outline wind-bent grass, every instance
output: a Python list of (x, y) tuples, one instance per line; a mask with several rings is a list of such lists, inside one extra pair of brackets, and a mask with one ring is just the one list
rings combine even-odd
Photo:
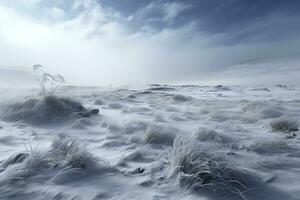
[(174, 128), (166, 126), (155, 125), (151, 125), (146, 129), (144, 139), (144, 143), (154, 144), (167, 145), (172, 145), (173, 142), (175, 137), (178, 132), (179, 131)]
[(232, 167), (225, 161), (213, 156), (213, 152), (208, 149), (203, 149), (189, 138), (181, 137), (176, 137), (173, 144), (173, 148), (169, 152), (168, 178), (176, 177), (180, 186), (187, 190), (196, 191), (203, 189), (222, 195), (237, 195), (246, 200), (244, 193), (248, 191), (247, 186), (254, 178), (247, 174), (242, 170)]
[(50, 149), (46, 151), (40, 151), (33, 148), (30, 144), (30, 148), (27, 151), (27, 153), (18, 154), (8, 159), (8, 161), (2, 164), (3, 170), (0, 174), (0, 183), (10, 182), (11, 183), (15, 181), (24, 180), (29, 178), (32, 180), (36, 180), (44, 182), (49, 180), (54, 182), (59, 181), (66, 181), (69, 179), (73, 178), (74, 174), (81, 175), (97, 168), (98, 164), (94, 156), (85, 150), (84, 145), (83, 145), (76, 141), (64, 138), (60, 138), (53, 142)]
[(55, 91), (61, 84), (65, 83), (65, 80), (63, 76), (59, 74), (53, 75), (49, 73), (43, 72), (41, 68), (44, 66), (37, 64), (33, 66), (33, 70), (35, 73), (37, 77), (37, 80), (39, 84), (43, 97), (50, 96), (48, 95), (53, 95)]
[(272, 130), (272, 131), (277, 132), (285, 132), (289, 133), (290, 132), (294, 132), (299, 131), (298, 125), (299, 126), (297, 121), (289, 119), (277, 119), (270, 122), (270, 126)]

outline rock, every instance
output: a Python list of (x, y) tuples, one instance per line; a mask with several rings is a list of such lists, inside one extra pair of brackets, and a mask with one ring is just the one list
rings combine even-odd
[(90, 112), (90, 114), (95, 115), (99, 113), (99, 109), (92, 109)]
[(128, 98), (136, 98), (136, 96), (134, 95), (129, 95)]
[(181, 102), (189, 101), (190, 99), (190, 98), (183, 95), (176, 95), (172, 98), (176, 101)]
[(78, 115), (85, 118), (90, 117), (92, 115), (97, 115), (99, 113), (99, 109), (91, 109), (93, 110), (82, 111), (84, 112), (79, 112)]

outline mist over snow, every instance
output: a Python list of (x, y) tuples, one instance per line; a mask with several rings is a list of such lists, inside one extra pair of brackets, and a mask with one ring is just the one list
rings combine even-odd
[(300, 113), (300, 86), (277, 85), (266, 87), (235, 86), (159, 85), (155, 84), (145, 89), (104, 89), (100, 87), (65, 86), (59, 88), (53, 93), (40, 94), (36, 89), (11, 90), (0, 88), (0, 200), (38, 200), (42, 199), (85, 200), (112, 199), (122, 200), (135, 199), (156, 200), (160, 199), (181, 200), (197, 200), (201, 199), (216, 200), (299, 200), (300, 139), (299, 135)]
[(207, 84), (299, 84), (299, 80), (295, 74), (299, 74), (300, 41), (299, 36), (300, 29), (297, 25), (300, 18), (300, 2), (295, 0), (286, 0), (267, 1), (257, 0), (209, 1), (203, 0), (195, 1), (165, 0), (140, 1), (134, 0), (76, 0), (56, 1), (34, 0), (3, 0), (0, 4), (0, 69), (9, 69), (16, 66), (25, 71), (31, 71), (31, 66), (38, 63), (44, 65), (48, 71), (63, 74), (69, 84), (84, 85), (141, 85), (149, 83), (171, 83), (182, 84), (186, 83)]

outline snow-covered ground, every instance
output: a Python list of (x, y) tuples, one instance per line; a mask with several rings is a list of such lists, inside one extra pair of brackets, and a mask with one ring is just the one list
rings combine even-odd
[[(45, 200), (53, 199), (60, 200), (137, 199), (152, 200), (175, 199), (198, 199), (205, 200), (214, 199), (293, 200), (300, 199), (300, 143), (298, 128), (300, 121), (300, 88), (280, 85), (266, 88), (260, 87), (231, 87), (219, 86), (215, 87), (193, 86), (170, 86), (154, 85), (148, 88), (139, 90), (121, 89), (110, 91), (94, 87), (65, 87), (56, 92), (57, 97), (42, 99), (37, 94), (36, 90), (22, 89), (22, 91), (0, 89), (0, 199)], [(91, 110), (99, 108), (99, 115)]]

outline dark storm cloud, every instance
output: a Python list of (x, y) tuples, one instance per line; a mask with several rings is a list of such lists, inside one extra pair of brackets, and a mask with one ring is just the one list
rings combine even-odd
[[(205, 0), (154, 0), (150, 1), (142, 0), (98, 0), (105, 7), (110, 7), (116, 10), (126, 17), (133, 17), (129, 24), (135, 31), (148, 27), (155, 31), (160, 31), (167, 28), (171, 29), (175, 29), (190, 23), (195, 23), (199, 32), (205, 33), (211, 35), (220, 35), (219, 43), (226, 44), (232, 44), (248, 42), (252, 42), (269, 41), (281, 39), (285, 37), (295, 37), (300, 31), (300, 26), (296, 25), (300, 22), (300, 1), (296, 0)], [(174, 18), (166, 19), (167, 9), (179, 9), (182, 7)]]

